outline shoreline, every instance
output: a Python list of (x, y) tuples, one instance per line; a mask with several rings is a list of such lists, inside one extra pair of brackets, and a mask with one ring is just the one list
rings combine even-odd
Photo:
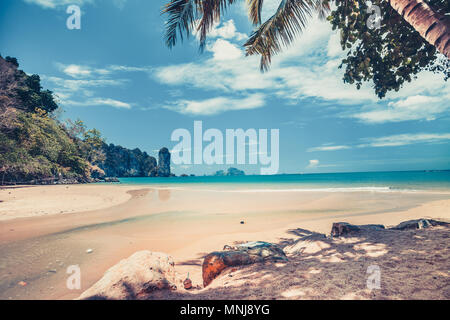
[(159, 184), (82, 184), (60, 185), (28, 185), (0, 187), (0, 222), (18, 220), (73, 214), (89, 213), (100, 210), (105, 210), (125, 203), (133, 198), (133, 193), (143, 190), (151, 190), (155, 191), (166, 190), (170, 195), (170, 192), (187, 191), (238, 194), (265, 194), (269, 195), (279, 193), (297, 194), (306, 193), (325, 193), (329, 194), (340, 193), (376, 193), (409, 194), (450, 195), (450, 190), (410, 189), (392, 189), (388, 187), (345, 187), (323, 188), (274, 188), (270, 186), (240, 185), (235, 188), (230, 189), (228, 184), (215, 184), (209, 185), (204, 183), (175, 185), (157, 183)]
[(13, 219), (39, 217), (49, 215), (54, 215), (84, 212), (105, 209), (125, 202), (132, 198), (128, 192), (137, 189), (133, 186), (115, 185), (87, 184), (73, 184), (71, 185), (28, 185), (0, 188), (0, 221), (5, 221)]
[[(174, 190), (165, 186), (144, 188), (140, 186), (118, 186), (121, 193), (127, 193), (129, 199), (119, 204), (102, 209), (66, 214), (49, 215), (0, 221), (0, 254), (5, 258), (0, 270), (5, 277), (0, 280), (0, 287), (4, 290), (0, 298), (73, 299), (99, 279), (108, 268), (137, 251), (144, 250), (167, 253), (174, 257), (177, 271), (181, 277), (189, 272), (194, 284), (201, 284), (201, 258), (208, 252), (221, 250), (225, 244), (231, 245), (237, 242), (262, 240), (276, 243), (296, 239), (291, 231), (299, 228), (322, 233), (329, 233), (333, 222), (344, 221), (355, 224), (381, 223), (387, 226), (415, 218), (450, 219), (450, 200), (447, 195), (380, 193), (361, 192), (357, 193), (302, 193), (295, 197), (290, 193), (275, 192), (269, 197), (260, 193), (222, 193), (197, 190)], [(65, 287), (65, 267), (78, 263), (84, 272), (82, 290), (75, 292), (68, 291)], [(8, 285), (12, 282), (29, 281), (30, 285), (25, 288)], [(88, 248), (93, 248), (93, 253), (85, 254)], [(55, 265), (55, 261), (60, 261), (61, 265)], [(246, 221), (243, 225), (238, 222), (242, 220)], [(55, 268), (56, 273), (48, 273)], [(12, 273), (6, 277), (7, 270)]]

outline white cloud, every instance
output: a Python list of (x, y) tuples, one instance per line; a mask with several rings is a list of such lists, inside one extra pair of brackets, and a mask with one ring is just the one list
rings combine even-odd
[(307, 150), (308, 152), (321, 151), (332, 151), (341, 150), (350, 149), (350, 147), (345, 145), (337, 145), (335, 146), (325, 146), (310, 148)]
[(149, 66), (140, 67), (121, 65), (112, 65), (102, 68), (97, 68), (85, 65), (71, 64), (55, 63), (55, 65), (60, 71), (69, 76), (76, 79), (87, 78), (98, 77), (102, 78), (115, 72), (150, 72), (153, 68)]
[(364, 144), (358, 145), (358, 147), (384, 147), (401, 146), (414, 144), (421, 143), (428, 143), (441, 142), (446, 140), (450, 140), (450, 133), (441, 133), (437, 134), (429, 133), (418, 133), (414, 134), (404, 134), (394, 135), (376, 138), (366, 138), (361, 140), (368, 142)]
[(271, 77), (266, 74), (259, 73), (257, 63), (253, 57), (240, 59), (218, 60), (211, 58), (201, 63), (189, 63), (156, 68), (153, 76), (160, 82), (169, 85), (186, 85), (205, 90), (217, 90), (237, 93), (253, 89), (264, 89), (269, 88), (274, 85)]
[(56, 63), (55, 64), (60, 71), (73, 78), (89, 78), (96, 75), (101, 76), (107, 75), (112, 72), (111, 71), (107, 69), (102, 69), (92, 68), (88, 66), (74, 64), (64, 65), (66, 64)]
[(249, 37), (245, 34), (237, 32), (237, 30), (234, 23), (234, 20), (230, 19), (230, 20), (226, 21), (221, 24), (216, 24), (210, 32), (209, 31), (208, 37), (211, 38), (216, 38), (231, 39), (235, 39), (239, 41), (246, 39)]
[(313, 18), (308, 30), (302, 34), (292, 47), (287, 48), (284, 52), (274, 57), (272, 66), (269, 72), (262, 74), (259, 70), (259, 56), (245, 57), (242, 47), (222, 38), (208, 43), (207, 50), (212, 53), (212, 57), (207, 57), (200, 62), (172, 65), (155, 68), (153, 75), (160, 82), (172, 86), (178, 86), (183, 85), (195, 87), (203, 90), (240, 93), (250, 90), (255, 90), (266, 95), (272, 95), (290, 102), (296, 102), (300, 99), (312, 97), (327, 101), (337, 101), (341, 104), (353, 104), (365, 102), (375, 103), (377, 99), (370, 88), (357, 89), (353, 86), (347, 85), (342, 82), (342, 71), (337, 68), (341, 59), (328, 60), (323, 47), (327, 45), (331, 32), (328, 23)]
[(335, 32), (334, 34), (333, 32), (329, 38), (327, 45), (327, 55), (330, 57), (334, 57), (339, 56), (343, 54), (343, 51), (340, 42), (340, 36), (338, 32)]
[(82, 93), (86, 91), (89, 92), (91, 88), (98, 87), (117, 86), (121, 86), (129, 80), (123, 79), (66, 79), (58, 77), (49, 77), (43, 76), (42, 78), (47, 81), (52, 82), (56, 86), (55, 91), (60, 91), (66, 93)]
[(217, 39), (214, 43), (208, 50), (212, 52), (213, 52), (213, 59), (216, 60), (222, 61), (227, 60), (234, 60), (242, 57), (242, 53), (240, 49), (235, 45), (227, 41), (222, 39)]
[(264, 96), (260, 94), (254, 94), (241, 99), (237, 99), (225, 97), (219, 97), (202, 100), (180, 100), (164, 106), (165, 108), (185, 114), (196, 115), (213, 115), (227, 111), (236, 110), (245, 110), (259, 108), (265, 105)]
[(129, 80), (123, 79), (65, 79), (57, 77), (49, 77), (43, 76), (43, 80), (47, 81), (52, 83), (54, 88), (53, 90), (57, 96), (61, 105), (80, 106), (96, 106), (103, 105), (118, 108), (130, 109), (132, 105), (128, 103), (108, 98), (97, 98), (93, 97), (95, 94), (95, 89), (103, 87), (119, 87), (124, 85)]
[[(275, 14), (277, 9), (279, 6), (281, 1), (279, 0), (264, 0), (261, 15), (261, 20), (264, 22), (274, 14)], [(242, 0), (240, 9), (238, 12), (246, 17), (248, 16), (248, 10), (247, 1), (243, 1)]]
[[(99, 0), (24, 0), (25, 2), (30, 4), (34, 4), (46, 9), (55, 9), (70, 5), (77, 5), (81, 6), (87, 4), (91, 4)], [(123, 8), (127, 1), (128, 0), (113, 0), (112, 3), (121, 10)], [(110, 2), (110, 0), (109, 0), (105, 2)]]
[(90, 76), (91, 74), (91, 70), (90, 70), (78, 65), (67, 65), (69, 66), (64, 66), (62, 67), (62, 71), (68, 75), (75, 78), (82, 77)]
[[(407, 134), (402, 134), (379, 137), (362, 138), (359, 140), (363, 143), (355, 145), (354, 147), (359, 148), (367, 148), (371, 147), (375, 148), (380, 147), (392, 147), (409, 145), (423, 143), (440, 143), (445, 142), (450, 139), (450, 133), (411, 133)], [(307, 150), (308, 152), (317, 151), (332, 151), (348, 149), (354, 148), (352, 146), (344, 145), (331, 145), (329, 146), (325, 146), (310, 148)]]
[(82, 5), (88, 3), (92, 3), (96, 0), (24, 0), (26, 3), (35, 4), (40, 6), (44, 8), (52, 9), (63, 6), (71, 5), (73, 4), (78, 5)]
[(358, 119), (363, 122), (374, 123), (397, 122), (411, 120), (424, 120), (429, 121), (434, 120), (441, 114), (449, 110), (450, 110), (450, 103), (447, 102), (450, 100), (450, 94), (445, 95), (435, 96), (416, 95), (394, 101), (388, 103), (387, 107), (378, 105), (371, 107), (368, 111), (358, 112), (350, 116)]
[(132, 104), (109, 98), (94, 98), (96, 88), (115, 87), (122, 87), (131, 80), (110, 77), (115, 73), (122, 72), (149, 72), (152, 67), (136, 67), (121, 65), (111, 65), (104, 68), (97, 68), (85, 65), (72, 64), (54, 63), (58, 70), (71, 78), (52, 77), (42, 76), (43, 80), (53, 83), (53, 90), (59, 99), (61, 104), (75, 106), (93, 106), (104, 105), (116, 108), (130, 109)]
[(307, 168), (314, 168), (318, 167), (319, 164), (319, 160), (315, 159), (311, 160), (309, 160), (309, 164), (308, 164)]
[(123, 9), (126, 4), (126, 2), (129, 0), (113, 0), (113, 3), (117, 8), (122, 9)]
[(108, 98), (95, 98), (93, 99), (89, 99), (81, 102), (79, 101), (74, 101), (70, 100), (66, 101), (65, 102), (66, 105), (79, 106), (109, 106), (114, 108), (123, 109), (131, 109), (132, 105), (129, 103), (123, 102), (121, 101)]
[(132, 72), (148, 72), (152, 71), (152, 67), (150, 66), (139, 67), (120, 65), (112, 65), (108, 67), (107, 66), (107, 70), (112, 71)]
[[(407, 84), (398, 92), (389, 92), (383, 100), (378, 99), (370, 83), (364, 83), (359, 91), (354, 85), (344, 83), (342, 79), (344, 70), (338, 68), (346, 52), (341, 49), (339, 32), (331, 30), (329, 22), (312, 18), (304, 31), (293, 43), (281, 53), (273, 57), (271, 69), (262, 75), (259, 71), (259, 57), (255, 56), (246, 57), (242, 47), (233, 42), (234, 24), (224, 22), (222, 32), (212, 31), (216, 40), (207, 44), (208, 53), (199, 62), (171, 65), (154, 69), (153, 76), (160, 82), (170, 86), (188, 86), (207, 91), (217, 91), (241, 94), (250, 90), (281, 99), (290, 104), (298, 104), (305, 99), (315, 99), (318, 103), (323, 102), (327, 104), (348, 105), (346, 109), (336, 109), (335, 116), (355, 119), (367, 123), (380, 123), (413, 120), (432, 120), (450, 109), (450, 87), (443, 81), (442, 76), (427, 72), (422, 72), (417, 79)], [(273, 13), (278, 5), (278, 1), (266, 1), (263, 6), (265, 14), (269, 12)], [(230, 29), (229, 33), (224, 31)]]

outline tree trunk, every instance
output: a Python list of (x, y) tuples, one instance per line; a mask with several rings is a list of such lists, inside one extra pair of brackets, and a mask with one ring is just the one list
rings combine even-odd
[(436, 49), (450, 59), (450, 16), (445, 16), (439, 13), (422, 0), (388, 0), (393, 9), (397, 11), (403, 18), (406, 21), (429, 43), (436, 47)]

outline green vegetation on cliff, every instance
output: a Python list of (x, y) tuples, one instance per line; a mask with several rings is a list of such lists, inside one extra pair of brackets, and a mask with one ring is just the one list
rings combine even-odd
[(65, 131), (59, 123), (52, 119), (42, 112), (33, 113), (16, 111), (15, 114), (6, 118), (14, 121), (7, 129), (2, 125), (0, 128), (0, 166), (2, 183), (6, 182), (30, 182), (34, 180), (41, 180), (56, 177), (75, 179), (78, 181), (88, 179), (88, 173), (89, 163), (84, 159), (80, 155), (78, 147)]
[(58, 107), (51, 91), (42, 89), (39, 75), (29, 75), (18, 69), (19, 65), (15, 58), (7, 57), (3, 59), (0, 55), (0, 184), (33, 183), (69, 183), (94, 181), (107, 175), (111, 177), (132, 176), (153, 176), (157, 175), (156, 159), (137, 149), (131, 150), (111, 144), (107, 145), (98, 130), (94, 129), (88, 130), (81, 120), (73, 122), (69, 120), (63, 123), (57, 120), (54, 114)]

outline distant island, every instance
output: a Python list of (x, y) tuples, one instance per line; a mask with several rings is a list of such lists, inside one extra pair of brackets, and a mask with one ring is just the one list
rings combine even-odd
[(172, 176), (170, 166), (170, 153), (167, 148), (163, 148), (159, 151), (158, 160), (137, 148), (132, 150), (116, 145), (106, 143), (97, 129), (88, 130), (81, 120), (63, 122), (58, 119), (57, 115), (60, 110), (53, 93), (42, 88), (39, 75), (28, 75), (23, 71), (19, 69), (19, 64), (16, 58), (10, 57), (3, 58), (0, 54), (0, 185), (11, 184), (51, 184), (84, 183), (100, 181), (114, 181), (118, 177), (167, 177)]
[(215, 172), (214, 176), (241, 176), (245, 175), (245, 172), (236, 168), (231, 167), (226, 170), (228, 171), (221, 170)]

